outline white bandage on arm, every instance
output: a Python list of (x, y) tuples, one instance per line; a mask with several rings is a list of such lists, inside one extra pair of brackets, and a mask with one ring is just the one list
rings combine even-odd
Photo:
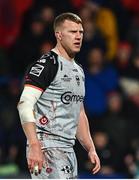
[(42, 93), (42, 91), (38, 89), (32, 87), (26, 86), (25, 87), (21, 95), (20, 100), (17, 107), (18, 109), (21, 122), (21, 124), (23, 124), (29, 122), (35, 122), (35, 119), (33, 111), (34, 111), (34, 106), (37, 101), (41, 95)]

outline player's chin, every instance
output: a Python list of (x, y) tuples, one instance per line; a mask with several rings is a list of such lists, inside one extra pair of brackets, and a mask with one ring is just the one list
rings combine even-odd
[(76, 53), (80, 52), (80, 48), (75, 48), (74, 51)]

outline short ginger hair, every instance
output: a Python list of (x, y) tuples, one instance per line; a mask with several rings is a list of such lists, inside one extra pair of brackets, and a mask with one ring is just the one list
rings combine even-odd
[(58, 27), (65, 22), (65, 20), (73, 21), (74, 22), (80, 24), (82, 24), (82, 22), (81, 18), (77, 15), (73, 13), (67, 12), (65, 13), (63, 13), (56, 17), (54, 21), (54, 31), (55, 31), (57, 27)]

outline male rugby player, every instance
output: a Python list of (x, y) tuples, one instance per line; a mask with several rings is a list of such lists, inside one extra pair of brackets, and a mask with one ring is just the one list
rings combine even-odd
[(98, 172), (100, 168), (100, 161), (96, 152), (94, 144), (90, 134), (88, 120), (84, 110), (83, 101), (85, 95), (84, 82), (84, 74), (82, 68), (74, 61), (75, 54), (79, 52), (82, 44), (83, 34), (83, 26), (80, 17), (72, 13), (63, 13), (56, 17), (54, 24), (54, 30), (57, 43), (54, 49), (53, 49), (48, 53), (43, 55), (41, 58), (31, 65), (25, 76), (25, 85), (18, 105), (18, 109), (21, 121), (27, 140), (27, 160), (29, 169), (33, 178), (54, 178), (77, 178), (77, 160), (73, 148), (76, 137), (84, 148), (85, 148), (92, 163), (92, 173), (94, 174)]

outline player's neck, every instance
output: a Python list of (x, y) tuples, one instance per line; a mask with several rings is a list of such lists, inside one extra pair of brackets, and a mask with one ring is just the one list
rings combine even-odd
[(61, 56), (65, 59), (70, 60), (68, 61), (73, 61), (74, 57), (74, 55), (69, 53), (61, 46), (57, 44), (53, 50), (54, 51), (60, 56)]

